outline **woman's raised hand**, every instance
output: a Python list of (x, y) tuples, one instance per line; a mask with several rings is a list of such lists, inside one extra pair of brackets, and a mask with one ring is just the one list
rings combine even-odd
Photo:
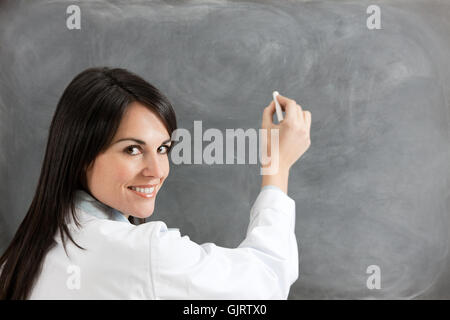
[(278, 94), (277, 98), (280, 105), (285, 114), (284, 119), (278, 124), (273, 123), (273, 114), (276, 112), (274, 100), (264, 109), (262, 123), (262, 128), (267, 130), (268, 136), (266, 145), (267, 149), (267, 153), (272, 159), (271, 150), (271, 139), (270, 130), (275, 129), (279, 129), (279, 171), (288, 171), (291, 167), (308, 149), (311, 143), (310, 138), (311, 112), (302, 110), (301, 106), (293, 100)]

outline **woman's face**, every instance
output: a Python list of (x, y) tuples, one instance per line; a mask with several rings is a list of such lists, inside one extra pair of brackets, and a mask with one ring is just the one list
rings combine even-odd
[[(111, 144), (105, 152), (98, 155), (91, 165), (87, 168), (86, 175), (89, 190), (94, 197), (103, 203), (122, 212), (126, 218), (130, 215), (139, 218), (145, 218), (150, 216), (154, 210), (156, 195), (169, 173), (168, 150), (170, 146), (170, 136), (161, 120), (150, 110), (138, 102), (133, 102), (128, 106)], [(139, 187), (144, 189), (132, 190), (130, 187)], [(149, 191), (154, 187), (153, 193)]]

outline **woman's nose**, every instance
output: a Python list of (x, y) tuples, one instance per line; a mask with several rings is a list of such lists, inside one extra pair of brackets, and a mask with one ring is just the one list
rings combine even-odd
[(163, 177), (165, 173), (164, 169), (164, 165), (162, 159), (159, 159), (157, 155), (151, 155), (153, 156), (149, 156), (145, 163), (145, 167), (143, 173), (147, 176), (151, 176), (159, 178)]

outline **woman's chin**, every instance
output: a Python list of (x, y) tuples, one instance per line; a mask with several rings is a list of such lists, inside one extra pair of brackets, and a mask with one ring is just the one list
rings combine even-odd
[(133, 216), (135, 218), (141, 218), (139, 219), (149, 218), (153, 213), (153, 211), (149, 212), (143, 213), (134, 214), (130, 215)]

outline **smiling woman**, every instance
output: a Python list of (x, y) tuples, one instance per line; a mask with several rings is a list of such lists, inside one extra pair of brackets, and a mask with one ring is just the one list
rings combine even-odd
[(115, 208), (127, 217), (146, 218), (151, 215), (154, 209), (156, 195), (169, 174), (169, 164), (168, 153), (171, 147), (169, 134), (163, 122), (158, 115), (153, 112), (149, 112), (149, 108), (138, 102), (132, 102), (126, 110), (113, 142), (106, 151), (99, 155), (87, 170), (87, 188), (95, 198), (111, 207)]
[[(84, 71), (75, 77), (65, 90), (58, 104), (52, 121), (43, 165), (36, 192), (30, 207), (11, 243), (0, 259), (2, 270), (0, 278), (0, 299), (25, 299), (30, 295), (33, 285), (37, 279), (45, 257), (58, 242), (54, 237), (58, 235), (66, 251), (66, 238), (70, 239), (77, 247), (81, 248), (74, 240), (69, 230), (73, 221), (79, 226), (80, 213), (77, 216), (76, 207), (86, 208), (85, 204), (88, 200), (107, 209), (114, 208), (115, 217), (129, 217), (130, 222), (137, 224), (142, 221), (135, 219), (148, 217), (153, 213), (155, 196), (169, 173), (169, 167), (167, 153), (170, 148), (170, 136), (177, 126), (175, 113), (170, 102), (159, 90), (138, 76), (124, 69), (92, 68)], [(129, 190), (129, 186), (141, 186), (152, 185), (156, 189), (148, 197), (143, 198), (136, 195), (143, 195), (148, 189)], [(140, 137), (142, 147), (131, 145), (122, 138), (131, 137)], [(138, 148), (142, 149), (138, 155), (128, 152)]]
[[(275, 109), (273, 102), (264, 109), (262, 126), (268, 130), (280, 130), (280, 162), (279, 173), (263, 177), (261, 190), (250, 212), (250, 222), (245, 239), (236, 249), (224, 248), (211, 243), (198, 244), (161, 221), (142, 222), (154, 212), (156, 196), (170, 172), (168, 153), (172, 147), (171, 137), (177, 127), (175, 113), (168, 99), (154, 87), (136, 75), (122, 69), (94, 68), (82, 72), (68, 85), (58, 104), (51, 124), (46, 151), (38, 186), (29, 210), (6, 251), (0, 259), (0, 299), (286, 299), (291, 285), (298, 277), (298, 254), (295, 232), (295, 203), (287, 194), (287, 182), (290, 166), (309, 148), (309, 135), (310, 117), (292, 100), (280, 96), (280, 102), (286, 112), (285, 122), (275, 125), (272, 120)], [(268, 142), (263, 148), (267, 151), (270, 147)]]

